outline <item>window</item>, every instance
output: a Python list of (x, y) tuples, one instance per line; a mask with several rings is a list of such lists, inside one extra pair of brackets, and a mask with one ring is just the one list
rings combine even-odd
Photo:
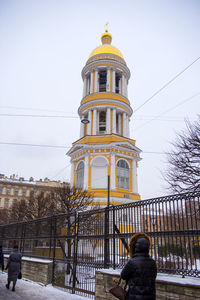
[(119, 73), (116, 73), (115, 82), (115, 92), (118, 93), (120, 92), (120, 79), (121, 77)]
[(129, 189), (129, 168), (128, 163), (124, 160), (120, 159), (117, 164), (117, 186), (118, 188)]
[(26, 196), (26, 190), (22, 190), (22, 196)]
[(82, 160), (78, 165), (76, 172), (76, 187), (79, 188), (83, 188), (84, 178), (84, 164)]
[(107, 74), (106, 70), (103, 70), (99, 72), (99, 92), (106, 92), (106, 88)]
[(3, 189), (4, 188), (0, 187), (0, 194), (2, 194)]
[(106, 129), (106, 113), (105, 111), (101, 111), (99, 114), (99, 133), (105, 133)]
[(11, 191), (11, 189), (9, 188), (6, 189), (6, 194), (9, 195)]
[(5, 199), (4, 202), (4, 207), (7, 208), (8, 208), (9, 204), (9, 199)]
[(12, 204), (13, 206), (14, 207), (15, 207), (17, 203), (17, 199), (14, 199)]
[(14, 195), (16, 195), (17, 196), (19, 191), (17, 190), (19, 189), (15, 189), (14, 191)]
[(94, 189), (107, 189), (107, 181), (108, 183), (107, 170), (108, 162), (105, 157), (101, 156), (98, 156), (94, 158), (91, 163), (91, 188)]

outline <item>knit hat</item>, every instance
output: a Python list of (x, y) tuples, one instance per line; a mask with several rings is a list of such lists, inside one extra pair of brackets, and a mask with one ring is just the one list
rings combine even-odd
[(129, 252), (130, 258), (132, 258), (134, 254), (134, 249), (136, 242), (139, 238), (146, 238), (148, 240), (149, 246), (150, 248), (151, 243), (150, 239), (148, 235), (142, 232), (140, 232), (135, 234), (130, 238), (129, 247)]

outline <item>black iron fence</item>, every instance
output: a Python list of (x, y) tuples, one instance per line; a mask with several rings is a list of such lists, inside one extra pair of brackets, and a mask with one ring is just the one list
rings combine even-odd
[(120, 269), (124, 266), (129, 257), (128, 249), (129, 239), (134, 233), (141, 232), (147, 233), (151, 239), (150, 255), (156, 260), (159, 273), (162, 272), (199, 277), (200, 277), (200, 192), (169, 196), (141, 201), (124, 205), (112, 206), (96, 210), (89, 210), (72, 215), (63, 214), (32, 221), (0, 226), (0, 243), (2, 243), (5, 251), (9, 252), (14, 243), (18, 243), (24, 256), (33, 256), (38, 257), (51, 258), (53, 262), (52, 283), (70, 289), (74, 293), (89, 294), (92, 298), (94, 294), (94, 284), (95, 270), (110, 267)]

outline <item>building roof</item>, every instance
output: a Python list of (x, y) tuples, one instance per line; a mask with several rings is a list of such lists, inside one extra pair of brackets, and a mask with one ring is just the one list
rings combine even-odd
[(96, 55), (103, 54), (110, 54), (118, 56), (123, 59), (124, 59), (122, 54), (119, 49), (111, 45), (112, 37), (112, 36), (108, 31), (106, 28), (105, 34), (104, 32), (101, 37), (102, 44), (103, 45), (99, 46), (93, 50), (89, 57), (89, 59), (94, 56)]

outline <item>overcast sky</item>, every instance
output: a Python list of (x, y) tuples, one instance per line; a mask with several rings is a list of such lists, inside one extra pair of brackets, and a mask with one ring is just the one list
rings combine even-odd
[[(176, 134), (185, 128), (184, 118), (194, 122), (200, 110), (200, 59), (196, 62), (143, 106), (140, 106), (150, 97), (200, 56), (200, 0), (195, 0), (122, 0), (75, 0), (71, 1), (65, 0), (0, 0), (0, 164), (0, 173), (7, 175), (16, 174), (27, 179), (32, 176), (36, 179), (48, 177), (53, 180), (69, 181), (70, 172), (70, 162), (66, 154), (72, 143), (79, 138), (80, 124), (77, 112), (81, 100), (83, 87), (81, 72), (92, 50), (101, 44), (100, 37), (105, 29), (105, 23), (109, 22), (108, 30), (113, 36), (113, 44), (121, 51), (131, 72), (131, 78), (129, 82), (129, 99), (134, 112), (130, 124), (130, 136), (136, 140), (136, 145), (143, 151), (138, 170), (139, 192), (143, 199), (169, 194), (161, 174), (166, 168), (164, 152), (169, 151), (171, 142), (175, 140)], [(54, 148), (31, 146), (9, 145), (3, 143), (62, 146), (66, 148)], [(29, 115), (63, 116), (58, 118), (48, 117), (32, 117)], [(13, 115), (28, 115), (23, 117)]]

